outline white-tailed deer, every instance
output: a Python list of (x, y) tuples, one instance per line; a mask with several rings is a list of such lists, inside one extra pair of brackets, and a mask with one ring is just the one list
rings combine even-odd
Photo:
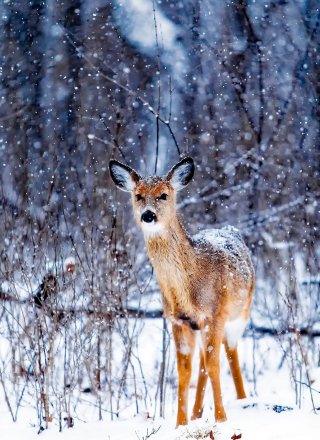
[(188, 424), (188, 394), (195, 343), (195, 331), (200, 330), (202, 339), (199, 372), (195, 403), (193, 408), (192, 419), (199, 418), (202, 414), (204, 394), (208, 375), (212, 385), (214, 400), (216, 421), (226, 420), (220, 385), (220, 347), (224, 344), (238, 398), (246, 398), (237, 350), (237, 341), (242, 334), (248, 319), (254, 286), (254, 272), (249, 252), (237, 230), (230, 228), (206, 230), (193, 237), (189, 236), (180, 222), (176, 210), (176, 193), (185, 187), (192, 179), (194, 172), (194, 164), (192, 159), (187, 157), (174, 166), (165, 177), (154, 176), (143, 178), (133, 169), (114, 160), (110, 161), (110, 170), (113, 181), (122, 190), (131, 192), (135, 219), (143, 231), (148, 253), (156, 274), (162, 294), (165, 316), (171, 320), (177, 355), (178, 382), (178, 404), (177, 425)]

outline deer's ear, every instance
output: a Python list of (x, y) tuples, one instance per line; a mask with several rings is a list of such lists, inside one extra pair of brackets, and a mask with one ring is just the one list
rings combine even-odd
[(171, 169), (167, 175), (167, 179), (176, 192), (185, 187), (192, 179), (194, 174), (194, 170), (195, 168), (193, 159), (190, 157), (186, 157), (178, 163)]
[(109, 168), (111, 176), (113, 180), (117, 187), (124, 191), (131, 192), (134, 188), (136, 184), (140, 179), (141, 177), (137, 174), (135, 170), (134, 170), (128, 166), (121, 163), (115, 160), (111, 160), (109, 163)]

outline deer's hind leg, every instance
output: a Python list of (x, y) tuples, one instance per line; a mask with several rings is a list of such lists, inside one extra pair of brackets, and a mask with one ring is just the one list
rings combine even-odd
[(208, 375), (205, 368), (205, 364), (203, 351), (201, 349), (200, 354), (199, 372), (196, 392), (196, 396), (194, 405), (191, 419), (194, 420), (198, 418), (201, 418), (203, 410), (203, 402), (208, 376)]
[(177, 426), (188, 424), (188, 393), (192, 370), (192, 360), (194, 352), (195, 342), (195, 332), (190, 328), (189, 324), (173, 324), (173, 333), (176, 347), (178, 378), (178, 403)]
[(235, 386), (237, 395), (237, 398), (240, 399), (246, 398), (246, 393), (245, 393), (243, 381), (241, 369), (238, 356), (237, 346), (233, 347), (230, 347), (230, 346), (225, 338), (224, 343), (225, 349), (229, 364), (231, 372)]
[(202, 331), (203, 346), (205, 367), (211, 382), (213, 393), (215, 409), (215, 418), (217, 422), (222, 422), (226, 420), (226, 415), (223, 404), (220, 380), (220, 351), (223, 338), (224, 328), (224, 322), (215, 317), (212, 321), (207, 323), (205, 331)]

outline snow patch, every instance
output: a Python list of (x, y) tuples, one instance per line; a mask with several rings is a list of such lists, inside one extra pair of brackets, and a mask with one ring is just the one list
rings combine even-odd
[[(157, 52), (154, 16), (153, 5), (152, 1), (146, 0), (126, 0), (124, 8), (123, 2), (117, 0), (117, 5), (114, 10), (115, 17), (122, 31), (133, 44), (138, 46), (142, 51), (149, 55), (154, 56)], [(186, 61), (186, 56), (179, 43), (179, 28), (155, 5), (155, 14), (157, 26), (158, 43), (162, 56), (162, 60), (180, 71), (184, 68)]]
[(244, 331), (246, 325), (246, 321), (242, 318), (239, 318), (232, 321), (227, 321), (225, 325), (225, 336), (228, 343), (231, 349), (235, 348), (237, 344), (238, 340), (242, 335)]
[(226, 228), (205, 230), (200, 232), (193, 237), (196, 246), (201, 247), (205, 247), (212, 246), (213, 250), (224, 253), (228, 259), (229, 265), (231, 262), (231, 270), (235, 270), (246, 282), (250, 282), (251, 272), (249, 253), (248, 249), (243, 241), (240, 233), (237, 229), (230, 226), (224, 227)]
[(180, 353), (184, 355), (189, 355), (190, 353), (190, 348), (186, 342), (182, 341), (181, 343), (180, 341), (179, 347), (179, 351), (178, 349), (179, 353)]

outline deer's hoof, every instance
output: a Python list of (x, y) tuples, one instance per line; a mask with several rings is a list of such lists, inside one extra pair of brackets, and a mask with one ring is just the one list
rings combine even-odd
[(180, 418), (182, 419), (177, 419), (176, 428), (178, 428), (180, 426), (186, 425), (188, 424), (188, 420), (185, 418)]
[(226, 413), (225, 412), (223, 408), (215, 412), (215, 418), (217, 423), (221, 423), (226, 421), (227, 419)]
[(202, 417), (203, 409), (199, 409), (201, 410), (194, 410), (191, 417), (191, 420), (195, 420), (200, 418)]

